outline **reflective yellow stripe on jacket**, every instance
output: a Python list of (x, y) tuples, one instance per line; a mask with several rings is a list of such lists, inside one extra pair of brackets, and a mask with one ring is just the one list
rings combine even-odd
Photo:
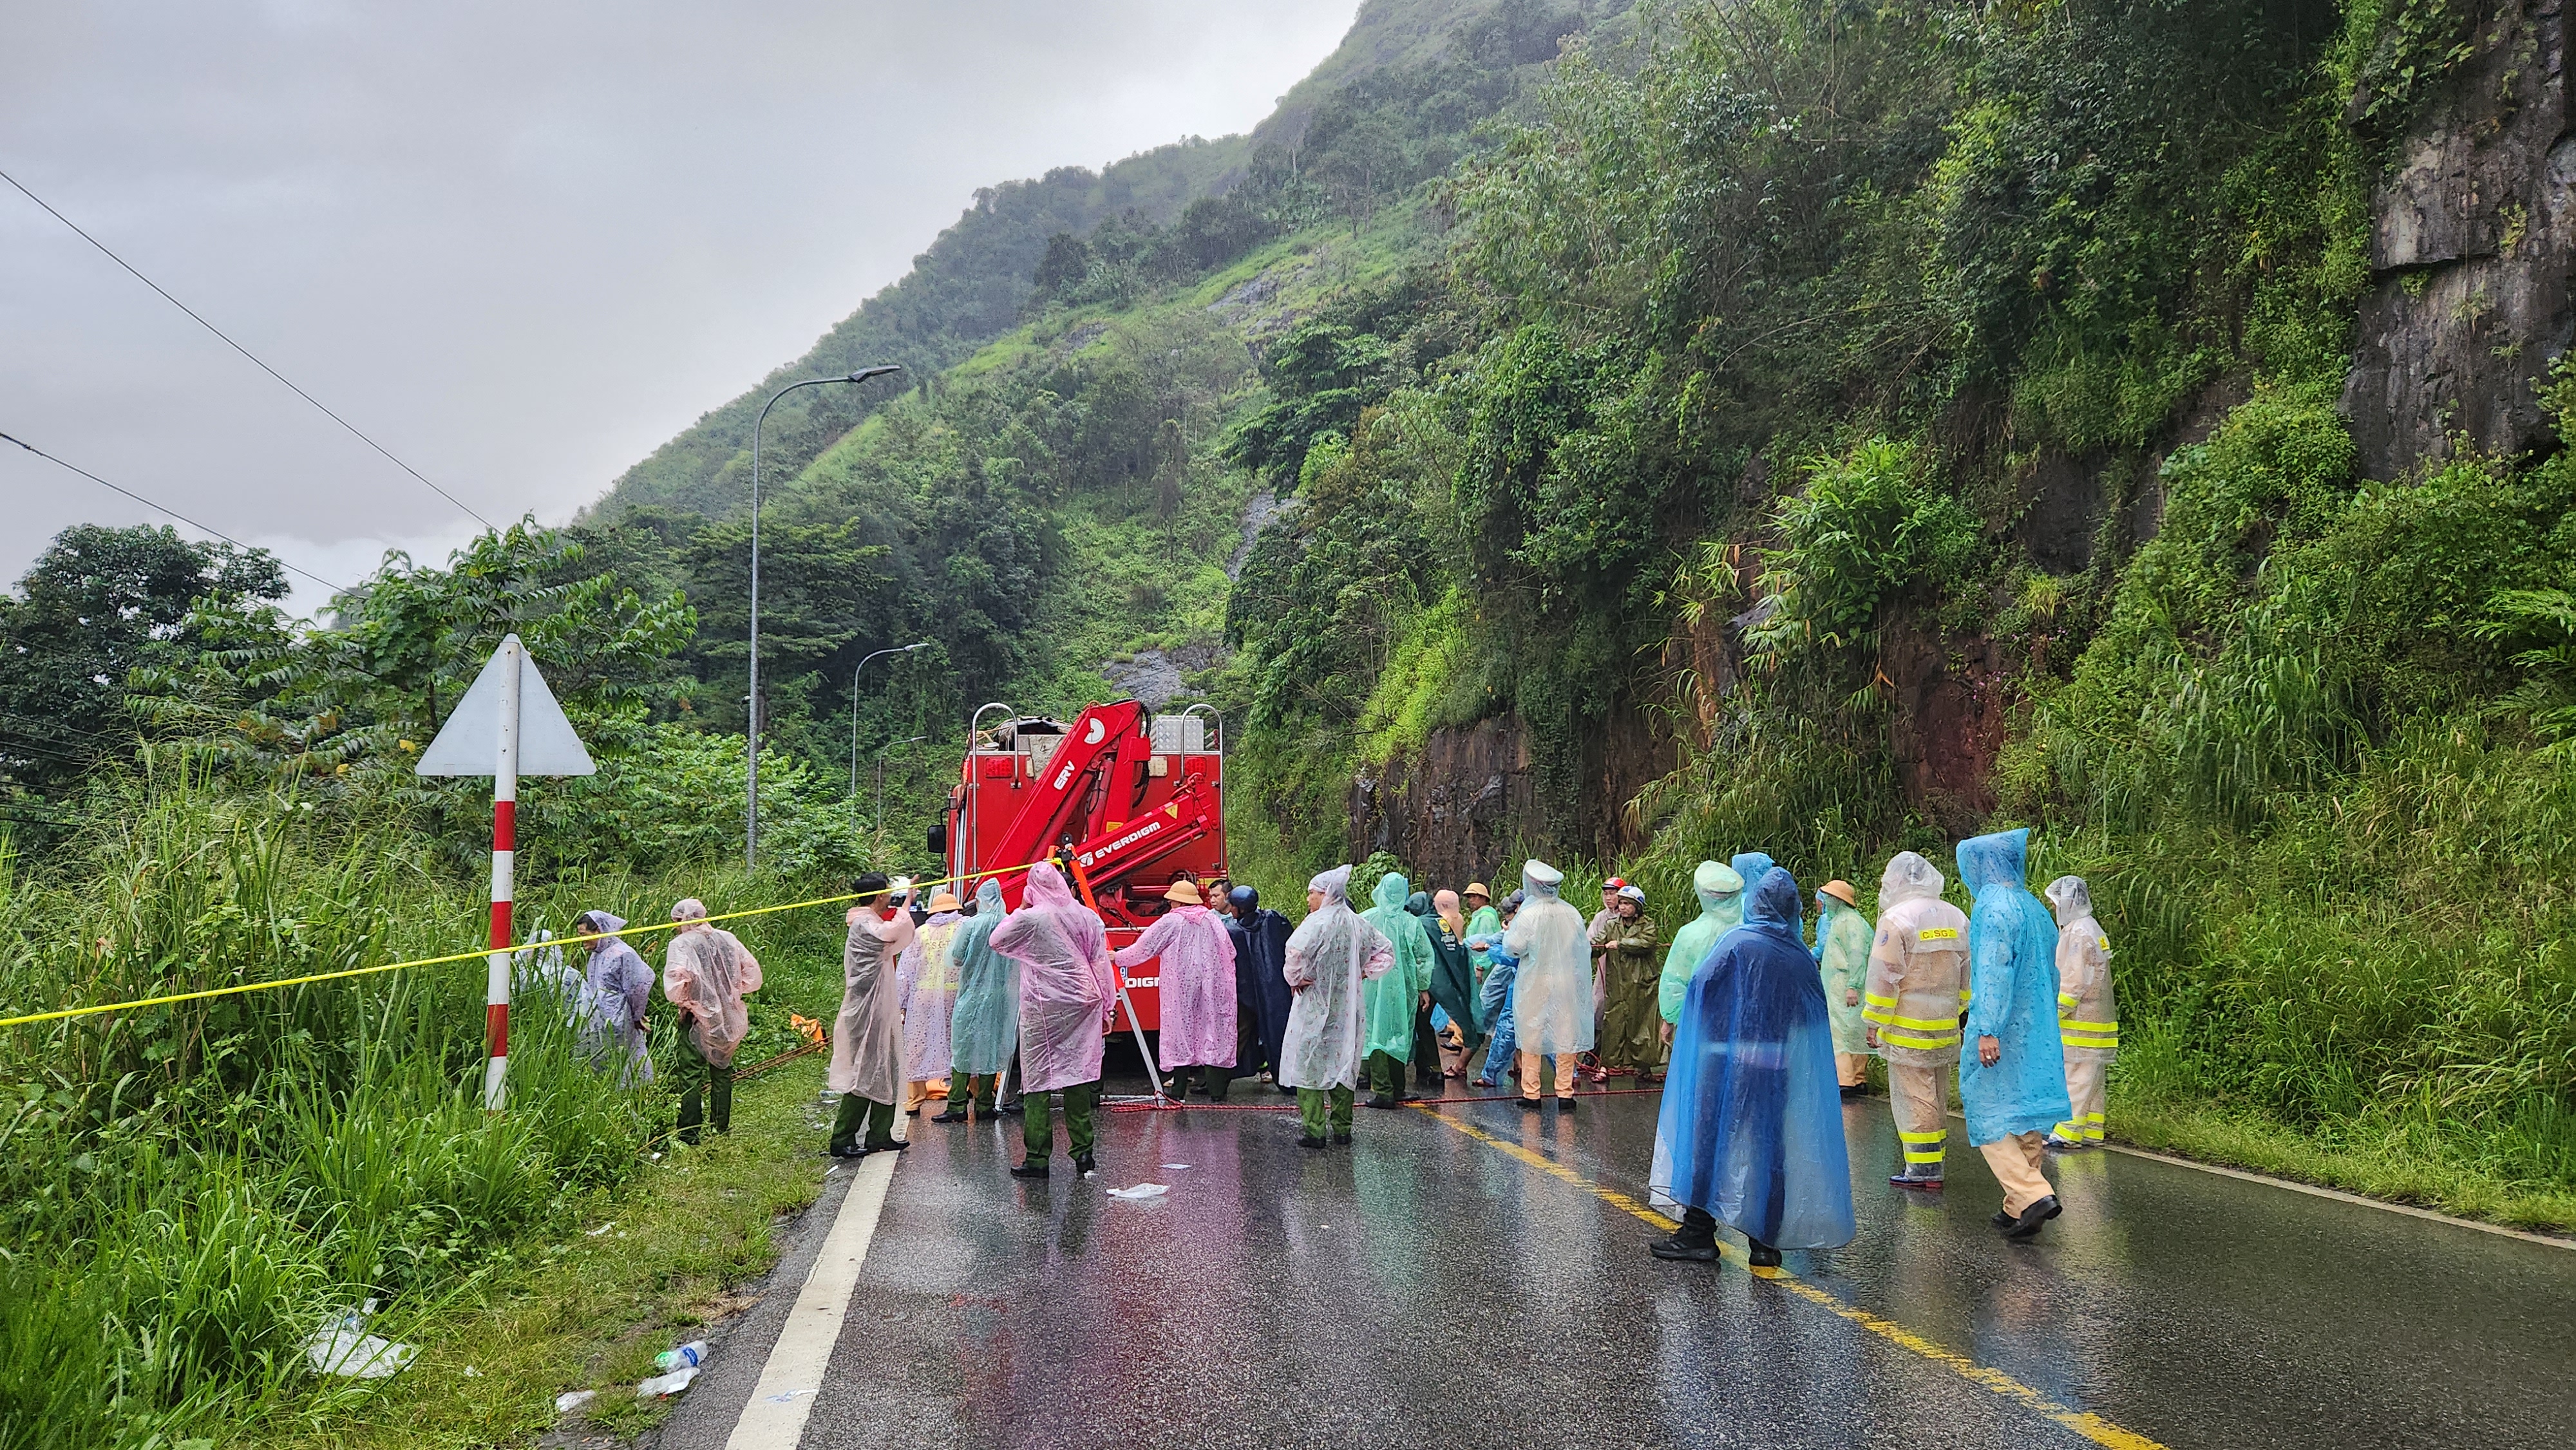
[(1880, 1041), (1897, 1046), (1928, 1050), (1959, 1045), (1961, 1040), (1957, 1019), (1930, 1019), (1902, 1016), (1895, 1012), (1896, 1000), (1875, 994), (1865, 995), (1863, 1019), (1881, 1026)]
[(2061, 1041), (2063, 1046), (2116, 1049), (2119, 1045), (2117, 1021), (2092, 1022), (2061, 1018)]

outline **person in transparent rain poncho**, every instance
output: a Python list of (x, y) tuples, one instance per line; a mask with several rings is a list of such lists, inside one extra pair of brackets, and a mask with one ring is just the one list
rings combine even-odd
[(603, 1056), (592, 1059), (595, 1067), (617, 1066), (621, 1087), (653, 1081), (654, 1073), (647, 1049), (646, 1022), (655, 973), (636, 951), (616, 935), (626, 923), (624, 919), (603, 911), (588, 911), (576, 919), (580, 935), (605, 934), (590, 942), (585, 977), (607, 1031)]
[(1163, 894), (1170, 908), (1150, 923), (1132, 944), (1112, 954), (1117, 967), (1130, 970), (1158, 957), (1157, 982), (1160, 1010), (1158, 1054), (1169, 1092), (1176, 1100), (1187, 1096), (1189, 1068), (1199, 1067), (1200, 1089), (1212, 1101), (1226, 1101), (1234, 1073), (1238, 1041), (1238, 1005), (1234, 947), (1223, 920), (1207, 907), (1198, 884), (1184, 878), (1175, 880)]
[(1819, 971), (1832, 1024), (1838, 1083), (1842, 1097), (1850, 1098), (1867, 1092), (1868, 1027), (1862, 1016), (1864, 988), (1873, 932), (1869, 920), (1859, 911), (1856, 890), (1847, 882), (1836, 878), (1818, 889), (1815, 899), (1820, 911), (1811, 955)]
[(947, 949), (957, 990), (951, 1018), (951, 1080), (946, 1108), (931, 1121), (951, 1123), (995, 1115), (997, 1081), (1017, 1053), (1019, 1036), (1019, 978), (1017, 961), (991, 949), (990, 936), (1005, 918), (1004, 892), (999, 879), (988, 877), (975, 890), (975, 913), (960, 924)]
[(1889, 1181), (1901, 1187), (1936, 1191), (1944, 1186), (1947, 1129), (1946, 1082), (1960, 1055), (1960, 1014), (1967, 998), (1967, 916), (1941, 897), (1946, 878), (1920, 854), (1900, 851), (1882, 871), (1876, 924), (1863, 989), (1865, 1043), (1887, 1063), (1891, 1113), (1899, 1135), (1902, 1167)]
[[(1361, 918), (1387, 939), (1395, 955), (1390, 971), (1371, 979), (1364, 990), (1367, 1021), (1367, 1074), (1374, 1091), (1368, 1106), (1392, 1110), (1414, 1093), (1407, 1088), (1407, 1068), (1417, 1049), (1417, 1013), (1426, 1004), (1434, 962), (1433, 947), (1420, 918), (1405, 909), (1412, 890), (1405, 876), (1390, 871), (1381, 877), (1373, 893), (1373, 905)], [(1415, 1083), (1423, 1081), (1417, 1070)]]
[(2046, 1146), (2062, 1150), (2103, 1145), (2106, 1129), (2105, 1074), (2119, 1047), (2108, 938), (2095, 916), (2085, 880), (2069, 874), (2052, 881), (2045, 892), (2060, 925), (2057, 948), (2059, 1028), (2071, 1114), (2052, 1131)]
[(1095, 1177), (1096, 1118), (1105, 1032), (1118, 1003), (1116, 981), (1101, 918), (1075, 898), (1061, 871), (1051, 862), (1030, 867), (1021, 910), (1011, 913), (990, 937), (990, 948), (1020, 962), (1024, 1161), (1010, 1170), (1017, 1178), (1047, 1178), (1054, 1140), (1049, 1093), (1062, 1097), (1070, 1154), (1078, 1176)]
[(701, 1125), (711, 1125), (717, 1134), (729, 1134), (735, 1055), (750, 1028), (743, 997), (762, 985), (761, 965), (735, 935), (709, 924), (704, 903), (690, 897), (674, 905), (671, 918), (678, 925), (665, 950), (663, 994), (680, 1011), (680, 1054), (685, 1081), (676, 1127), (678, 1141), (692, 1146), (699, 1141)]
[(604, 1059), (611, 1031), (598, 996), (591, 989), (585, 976), (564, 961), (562, 949), (551, 930), (539, 929), (529, 946), (513, 953), (512, 1003), (534, 1005), (542, 998), (552, 998), (563, 1014), (563, 1024), (574, 1033), (574, 1052), (596, 1065)]
[(851, 888), (859, 903), (848, 911), (844, 960), (845, 994), (832, 1034), (832, 1060), (826, 1086), (841, 1096), (828, 1151), (835, 1157), (853, 1158), (909, 1146), (892, 1134), (904, 1078), (903, 1023), (897, 977), (901, 955), (915, 940), (916, 928), (905, 905), (893, 898), (887, 876), (872, 872), (859, 877)]
[(1517, 961), (1512, 1002), (1520, 1078), (1520, 1105), (1527, 1111), (1541, 1106), (1543, 1057), (1555, 1057), (1554, 1088), (1560, 1112), (1574, 1111), (1573, 1089), (1578, 1056), (1594, 1047), (1595, 1027), (1591, 957), (1587, 923), (1579, 911), (1561, 898), (1563, 874), (1547, 862), (1532, 860), (1524, 868), (1523, 904), (1505, 934), (1501, 950)]
[(1720, 1256), (1713, 1233), (1720, 1222), (1746, 1235), (1753, 1266), (1778, 1266), (1781, 1248), (1831, 1248), (1851, 1241), (1855, 1220), (1840, 1100), (1834, 1084), (1831, 1030), (1820, 980), (1802, 935), (1802, 901), (1791, 873), (1774, 867), (1746, 892), (1745, 916), (1694, 973), (1680, 1014), (1668, 1084), (1659, 1112), (1649, 1184), (1652, 1203), (1683, 1208), (1679, 1232), (1650, 1248), (1658, 1258), (1710, 1261)]
[(1352, 868), (1341, 865), (1311, 878), (1307, 893), (1309, 916), (1289, 935), (1284, 973), (1294, 995), (1283, 1045), (1282, 1084), (1296, 1089), (1303, 1132), (1299, 1145), (1312, 1151), (1352, 1140), (1354, 1098), (1368, 1044), (1364, 998), (1368, 984), (1387, 974), (1396, 961), (1394, 944), (1350, 907), (1347, 893)]
[(2009, 1239), (2031, 1240), (2061, 1207), (2044, 1173), (2044, 1133), (2071, 1115), (2059, 1028), (2056, 959), (2059, 932), (2052, 914), (2025, 886), (2028, 829), (2016, 829), (1965, 840), (1955, 853), (1961, 875), (1974, 900), (1969, 917), (1970, 996), (1966, 1032), (1976, 1045), (1960, 1062), (1960, 1099), (1970, 1141), (1977, 1145), (2004, 1191), (2003, 1207), (1993, 1222)]
[(951, 1025), (958, 983), (947, 951), (963, 919), (961, 902), (944, 888), (929, 901), (927, 918), (917, 923), (915, 942), (903, 952), (898, 964), (898, 989), (903, 1006), (906, 1065), (903, 1110), (906, 1116), (917, 1116), (937, 1085), (943, 1089), (951, 1069)]

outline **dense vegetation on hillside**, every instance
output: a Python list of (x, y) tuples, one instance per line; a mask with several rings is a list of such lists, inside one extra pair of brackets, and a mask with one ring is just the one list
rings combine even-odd
[[(1350, 41), (1256, 133), (997, 188), (783, 378), (899, 360), (905, 385), (808, 391), (764, 435), (764, 876), (733, 876), (744, 768), (746, 394), (638, 466), (580, 523), (492, 534), (440, 567), (393, 559), (315, 632), (278, 617), (275, 565), (147, 530), (68, 533), (0, 612), (17, 667), (0, 686), (0, 928), (9, 1008), (348, 964), (472, 936), (482, 786), (417, 780), (409, 763), (504, 630), (521, 633), (607, 768), (526, 788), (522, 899), (548, 923), (603, 900), (640, 915), (691, 889), (757, 899), (911, 851), (974, 704), (1064, 710), (1103, 696), (1134, 651), (1158, 651), (1232, 723), (1231, 827), (1240, 863), (1280, 875), (1348, 853), (1351, 783), (1480, 722), (1527, 742), (1542, 808), (1519, 846), (1634, 876), (1677, 906), (1692, 862), (1749, 848), (1871, 891), (1884, 856), (2001, 823), (2036, 826), (2040, 870), (2084, 872), (2115, 938), (2126, 1034), (2116, 1102), (2184, 1105), (2393, 1168), (2365, 1184), (2527, 1222), (2576, 1223), (2576, 454), (2452, 452), (2398, 477), (2368, 478), (2340, 397), (2368, 287), (2372, 184), (2479, 49), (2471, 6), (2446, 0), (2067, 0), (2033, 6), (1370, 0)], [(427, 986), (148, 1015), (0, 1040), (0, 1195), (47, 1254), (7, 1261), (0, 1326), (0, 1445), (140, 1440), (159, 1426), (314, 1411), (279, 1355), (299, 1317), (371, 1292), (440, 1292), (562, 1207), (558, 1188), (613, 1185), (633, 1168), (615, 1149), (669, 1110), (564, 1084), (561, 1114), (480, 1135), (465, 1097), (479, 1019)], [(258, 1217), (284, 1275), (171, 1257), (226, 1215)], [(122, 1396), (71, 1416), (43, 1364), (74, 1352)], [(69, 1303), (126, 1328), (71, 1344)], [(870, 784), (882, 750), (892, 789), (881, 830)], [(2576, 428), (2576, 379), (2541, 400)]]

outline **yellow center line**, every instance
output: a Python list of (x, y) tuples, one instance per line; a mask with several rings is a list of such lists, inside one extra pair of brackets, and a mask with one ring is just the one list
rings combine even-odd
[[(1745, 1268), (1746, 1273), (1766, 1280), (1922, 1358), (1941, 1365), (1971, 1383), (2012, 1400), (2099, 1445), (2118, 1450), (2166, 1450), (2159, 1442), (2121, 1427), (2099, 1415), (2061, 1404), (2008, 1375), (1935, 1343), (1883, 1317), (1849, 1305), (1832, 1294), (1803, 1281), (1785, 1268)], [(1602, 1185), (1537, 1152), (1419, 1103), (1414, 1109), (1553, 1178), (1582, 1189), (1604, 1203), (1667, 1232), (1679, 1228), (1678, 1222), (1632, 1197)], [(1731, 1268), (1737, 1262), (1732, 1254), (1720, 1261)]]

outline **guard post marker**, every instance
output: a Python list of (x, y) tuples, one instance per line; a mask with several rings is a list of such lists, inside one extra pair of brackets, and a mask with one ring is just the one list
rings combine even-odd
[(520, 775), (558, 776), (595, 774), (596, 767), (516, 634), (507, 634), (414, 768), (419, 776), (493, 776), (494, 822), (486, 1009), (487, 1059), (483, 1100), (488, 1111), (504, 1108), (512, 964), (516, 794)]
[(483, 1103), (489, 1112), (504, 1108), (513, 928), (516, 802), (519, 722), (522, 693), (519, 657), (524, 648), (514, 633), (505, 639), (494, 658), (502, 662), (495, 767), (493, 848), (491, 868), (490, 952), (487, 967), (487, 1062)]

